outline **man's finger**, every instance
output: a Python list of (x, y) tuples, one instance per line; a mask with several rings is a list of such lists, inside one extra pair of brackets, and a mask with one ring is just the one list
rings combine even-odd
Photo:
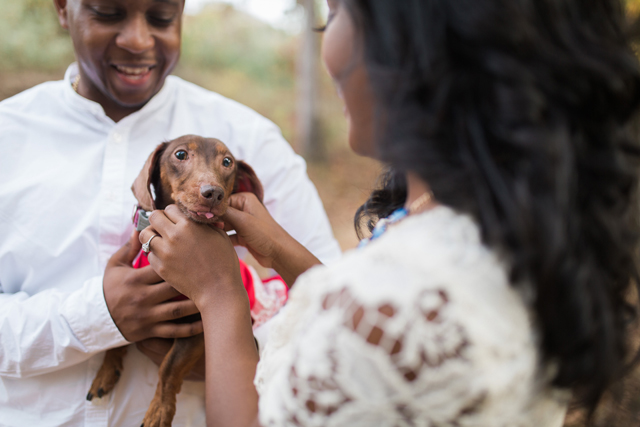
[(202, 321), (196, 321), (196, 322), (184, 324), (176, 324), (169, 322), (156, 324), (156, 326), (152, 328), (152, 335), (157, 337), (166, 338), (185, 338), (193, 336), (203, 332), (203, 326)]
[(198, 309), (191, 300), (183, 300), (181, 301), (172, 301), (159, 305), (154, 308), (154, 312), (158, 321), (167, 321), (174, 320), (199, 313)]
[(136, 230), (134, 230), (129, 240), (129, 250), (127, 258), (128, 262), (130, 266), (140, 251), (141, 249), (141, 245), (139, 241), (139, 232)]
[(132, 263), (139, 250), (140, 246), (138, 242), (138, 234), (135, 230), (131, 235), (128, 241), (120, 248), (116, 251), (112, 257), (110, 262), (114, 262), (114, 261), (118, 264), (131, 266)]
[(151, 285), (156, 285), (164, 281), (155, 271), (151, 266), (146, 266), (135, 270), (132, 274), (136, 283)]
[(165, 282), (161, 282), (148, 288), (148, 297), (151, 304), (159, 304), (177, 297), (183, 295), (179, 292), (169, 284)]

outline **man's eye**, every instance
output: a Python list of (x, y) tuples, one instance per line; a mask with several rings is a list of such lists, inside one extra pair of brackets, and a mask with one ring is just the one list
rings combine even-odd
[(223, 165), (224, 167), (228, 167), (232, 165), (232, 160), (229, 158), (227, 157), (223, 159)]
[(187, 159), (188, 155), (186, 151), (182, 150), (175, 152), (175, 156), (177, 159), (182, 161)]
[(175, 17), (174, 15), (151, 15), (147, 18), (151, 23), (155, 25), (164, 27), (168, 26), (174, 21)]
[(118, 9), (112, 8), (94, 7), (96, 8), (92, 8), (93, 12), (98, 18), (103, 19), (110, 20), (117, 19), (125, 15), (120, 11)]

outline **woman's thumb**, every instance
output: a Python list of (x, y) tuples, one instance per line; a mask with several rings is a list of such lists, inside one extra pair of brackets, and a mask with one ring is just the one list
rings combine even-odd
[(237, 230), (237, 228), (242, 221), (242, 217), (247, 214), (233, 207), (229, 206), (226, 211), (224, 215), (221, 216), (221, 218), (224, 222), (225, 225), (224, 228), (225, 231), (233, 230)]

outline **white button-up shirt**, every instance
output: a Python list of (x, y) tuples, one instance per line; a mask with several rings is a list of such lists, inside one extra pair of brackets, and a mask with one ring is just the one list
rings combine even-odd
[[(0, 425), (21, 427), (44, 426), (139, 426), (157, 385), (157, 366), (131, 345), (125, 358), (122, 376), (114, 391), (89, 403), (85, 397), (107, 349), (129, 344), (120, 333), (106, 308), (101, 277), (109, 257), (127, 241), (132, 231), (131, 212), (135, 201), (130, 188), (149, 154), (158, 144), (188, 133), (221, 139), (236, 156), (252, 166), (264, 185), (266, 207), (280, 224), (325, 263), (337, 258), (340, 252), (316, 191), (308, 178), (304, 161), (296, 155), (273, 123), (244, 106), (175, 77), (168, 77), (161, 91), (140, 110), (116, 123), (106, 116), (100, 105), (76, 94), (70, 85), (78, 69), (72, 64), (63, 81), (42, 84), (0, 103), (0, 310)], [(204, 426), (204, 384), (186, 381), (179, 396), (174, 426)]]

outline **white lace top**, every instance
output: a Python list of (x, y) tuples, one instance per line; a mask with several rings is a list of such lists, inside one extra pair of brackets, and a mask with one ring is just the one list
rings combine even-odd
[(291, 291), (288, 303), (272, 321), (269, 339), (259, 363), (255, 381), (260, 397), (260, 421), (263, 426), (389, 426), (562, 427), (569, 393), (551, 389), (545, 380), (548, 370), (541, 366), (533, 320), (522, 296), (508, 283), (506, 269), (494, 253), (481, 244), (478, 226), (469, 218), (442, 206), (424, 213), (409, 217), (390, 227), (384, 235), (364, 248), (350, 252), (339, 262), (329, 267), (318, 267), (301, 276)]

